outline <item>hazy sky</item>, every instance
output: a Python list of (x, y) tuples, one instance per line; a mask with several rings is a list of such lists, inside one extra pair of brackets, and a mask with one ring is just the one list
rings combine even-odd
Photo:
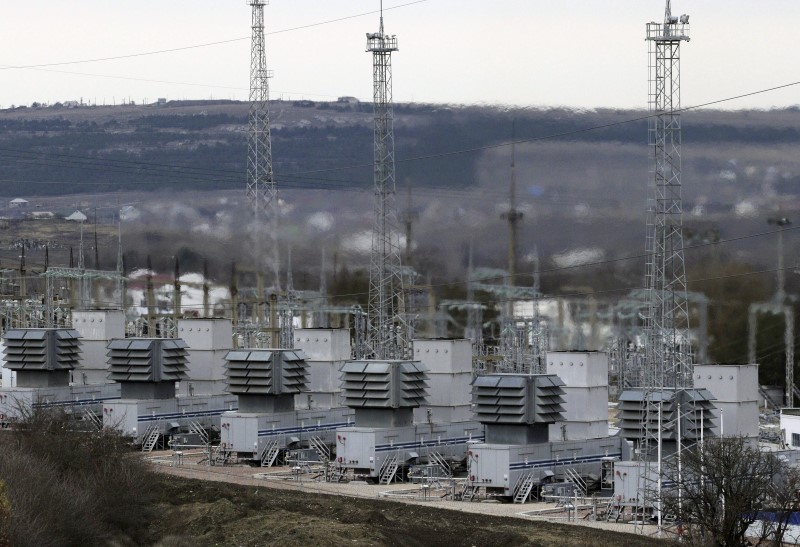
[[(385, 12), (386, 31), (399, 37), (400, 51), (394, 55), (394, 101), (510, 104), (526, 106), (617, 107), (646, 107), (647, 93), (647, 45), (644, 40), (645, 22), (663, 19), (664, 0), (425, 0)], [(229, 43), (141, 57), (31, 69), (0, 70), (0, 107), (39, 101), (87, 100), (110, 104), (129, 97), (138, 102), (146, 98), (246, 98), (249, 73), (250, 8), (245, 0), (139, 0), (131, 3), (118, 0), (3, 0), (0, 21), (0, 66), (28, 66), (117, 56), (236, 39)], [(794, 0), (674, 0), (673, 13), (690, 13), (692, 41), (683, 46), (682, 78), (684, 107), (800, 80), (797, 37), (800, 26), (800, 2)], [(273, 97), (323, 99), (349, 94), (367, 99), (371, 96), (371, 58), (364, 50), (366, 33), (378, 30), (376, 13), (298, 30), (276, 32), (377, 10), (379, 0), (272, 0), (266, 13), (268, 63), (276, 76), (271, 82)], [(727, 103), (722, 108), (770, 107), (800, 104), (800, 85)], [(385, 0), (385, 8), (407, 4), (414, 0)]]

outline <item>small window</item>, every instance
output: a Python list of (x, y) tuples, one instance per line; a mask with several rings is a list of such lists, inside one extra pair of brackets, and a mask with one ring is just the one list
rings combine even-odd
[(800, 447), (800, 433), (792, 433), (792, 437), (791, 442), (792, 446), (796, 447)]

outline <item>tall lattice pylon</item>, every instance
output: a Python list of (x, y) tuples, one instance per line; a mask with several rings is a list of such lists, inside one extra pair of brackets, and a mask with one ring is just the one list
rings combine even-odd
[(380, 30), (375, 33), (368, 33), (366, 51), (373, 54), (374, 129), (374, 225), (372, 237), (368, 315), (369, 319), (369, 344), (372, 357), (379, 359), (395, 359), (403, 357), (407, 347), (406, 330), (399, 322), (404, 310), (404, 296), (400, 257), (400, 244), (395, 197), (396, 193), (392, 99), (392, 53), (398, 50), (397, 38), (385, 34), (381, 2)]
[(683, 246), (681, 160), (680, 81), (680, 44), (688, 39), (688, 16), (672, 16), (671, 1), (667, 0), (664, 23), (647, 23), (647, 40), (650, 46), (649, 106), (650, 110), (649, 143), (653, 160), (650, 186), (653, 193), (648, 226), (646, 284), (648, 297), (647, 328), (647, 354), (644, 385), (648, 387), (664, 387), (679, 388), (691, 386), (691, 354), (688, 335), (689, 319)]
[[(687, 419), (693, 420), (696, 410), (694, 403), (682, 410), (679, 403), (676, 411), (671, 407), (684, 397), (683, 390), (692, 387), (691, 352), (688, 336), (689, 317), (683, 248), (681, 177), (680, 54), (681, 43), (689, 40), (688, 15), (672, 16), (670, 0), (666, 0), (664, 23), (648, 23), (645, 31), (649, 46), (649, 142), (652, 160), (650, 187), (652, 194), (648, 218), (646, 284), (647, 291), (646, 350), (642, 377), (640, 438), (638, 446), (640, 511), (642, 515), (651, 512), (656, 517), (660, 536), (662, 523), (663, 431), (682, 430), (675, 426)], [(668, 441), (676, 443), (679, 453), (684, 440), (679, 432)]]
[(253, 210), (254, 234), (254, 248), (256, 272), (261, 270), (267, 262), (272, 270), (272, 282), (275, 290), (280, 290), (278, 232), (279, 216), (277, 190), (273, 169), (270, 124), (269, 97), (269, 79), (273, 75), (267, 68), (265, 48), (264, 17), (264, 6), (268, 4), (268, 0), (246, 0), (252, 8), (251, 58), (248, 135), (247, 186), (247, 198)]

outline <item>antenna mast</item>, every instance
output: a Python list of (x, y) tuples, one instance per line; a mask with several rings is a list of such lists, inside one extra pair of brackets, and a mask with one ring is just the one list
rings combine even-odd
[(649, 88), (649, 109), (652, 115), (649, 128), (649, 141), (652, 157), (651, 201), (647, 245), (648, 264), (646, 269), (648, 302), (646, 327), (648, 336), (646, 366), (643, 383), (647, 387), (691, 388), (691, 354), (688, 335), (689, 319), (683, 246), (682, 209), (680, 90), (680, 46), (683, 41), (689, 41), (688, 15), (675, 16), (671, 15), (671, 1), (667, 0), (664, 23), (648, 23), (646, 39), (650, 45)]
[[(247, 196), (254, 213), (254, 229), (256, 264), (256, 270), (260, 272), (264, 259), (269, 262), (273, 270), (273, 282), (276, 290), (280, 290), (279, 267), (278, 230), (279, 215), (276, 183), (274, 179), (271, 143), (269, 101), (269, 80), (273, 73), (267, 69), (265, 49), (264, 18), (264, 6), (268, 4), (268, 0), (246, 0), (252, 8), (251, 57), (248, 136), (247, 185)], [(262, 232), (262, 226), (268, 226), (268, 236), (264, 238)], [(265, 250), (262, 243), (266, 238), (269, 248)], [(259, 320), (264, 314), (258, 314)]]
[(391, 56), (398, 48), (396, 36), (385, 35), (381, 1), (380, 30), (376, 33), (367, 33), (366, 51), (373, 54), (374, 135), (374, 218), (375, 222), (372, 239), (368, 314), (369, 320), (369, 346), (373, 357), (377, 359), (395, 359), (403, 357), (408, 345), (405, 330), (398, 322), (400, 311), (404, 309), (399, 238), (395, 200), (396, 186), (395, 180)]

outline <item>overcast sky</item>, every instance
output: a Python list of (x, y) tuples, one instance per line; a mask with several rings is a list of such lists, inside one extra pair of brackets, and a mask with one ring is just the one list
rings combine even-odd
[[(425, 0), (384, 12), (386, 31), (399, 39), (400, 51), (394, 55), (394, 101), (507, 104), (524, 106), (647, 107), (647, 45), (644, 40), (645, 22), (663, 19), (664, 0)], [(3, 0), (0, 22), (0, 66), (27, 66), (119, 56), (235, 39), (230, 43), (133, 58), (54, 66), (45, 69), (7, 69), (0, 71), (0, 106), (81, 99), (109, 104), (130, 99), (246, 98), (249, 74), (250, 8), (245, 0), (139, 0), (131, 3), (118, 0)], [(690, 13), (692, 39), (682, 50), (683, 106), (703, 103), (800, 80), (797, 37), (800, 26), (800, 3), (796, 0), (674, 0), (673, 14)], [(377, 10), (379, 0), (272, 0), (266, 11), (268, 65), (276, 73), (271, 83), (273, 98), (333, 99), (348, 94), (368, 100), (371, 95), (371, 58), (364, 50), (366, 32), (377, 31), (378, 15), (366, 15), (297, 30), (290, 29)], [(800, 104), (800, 86), (721, 104), (727, 109), (780, 107)], [(385, 8), (407, 4), (414, 0), (385, 0)]]

